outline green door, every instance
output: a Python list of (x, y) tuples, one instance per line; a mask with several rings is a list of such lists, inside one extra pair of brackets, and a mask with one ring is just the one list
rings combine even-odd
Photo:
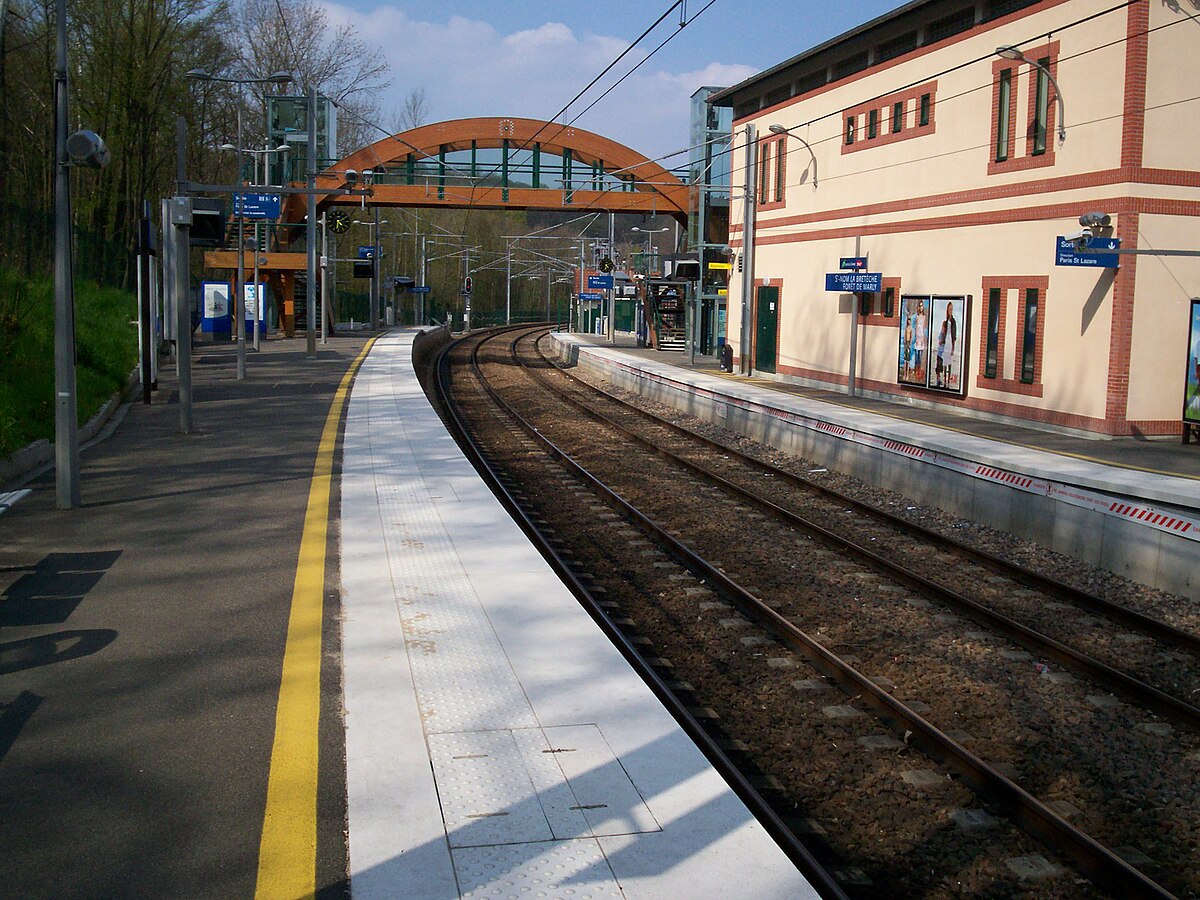
[(759, 286), (756, 290), (756, 329), (755, 370), (775, 374), (776, 368), (779, 292), (778, 286)]

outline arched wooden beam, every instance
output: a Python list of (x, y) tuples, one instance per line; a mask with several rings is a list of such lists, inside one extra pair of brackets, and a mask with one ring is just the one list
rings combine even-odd
[[(463, 183), (459, 176), (439, 190), (436, 177), (420, 176), (414, 184), (375, 184), (374, 195), (367, 201), (373, 206), (464, 207), (499, 209), (543, 209), (573, 211), (595, 210), (669, 215), (686, 223), (688, 204), (687, 186), (661, 165), (619, 143), (580, 128), (530, 119), (485, 117), (453, 120), (423, 126), (383, 139), (340, 160), (316, 178), (319, 210), (332, 205), (361, 205), (362, 197), (321, 195), (320, 190), (345, 186), (344, 173), (348, 168), (359, 171), (404, 165), (412, 154), (419, 162), (437, 161), (442, 152), (508, 147), (510, 152), (528, 150), (539, 144), (542, 154), (562, 156), (567, 151), (585, 166), (602, 166), (604, 174), (632, 180), (629, 190), (591, 191), (520, 187)], [(285, 209), (284, 221), (299, 222), (306, 212), (304, 195), (291, 195)], [(485, 169), (494, 175), (493, 165)]]

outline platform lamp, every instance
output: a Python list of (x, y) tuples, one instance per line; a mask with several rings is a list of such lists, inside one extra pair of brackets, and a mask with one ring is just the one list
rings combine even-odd
[[(244, 207), (244, 182), (242, 165), (239, 155), (238, 172), (238, 191), (234, 205), (238, 213), (238, 267), (233, 316), (237, 333), (237, 380), (244, 380), (246, 370), (246, 353), (244, 307), (244, 218), (242, 214)], [(217, 76), (200, 69), (191, 69), (185, 75), (188, 79), (231, 84), (241, 86), (255, 84), (289, 84), (294, 80), (291, 74), (280, 71), (264, 77), (242, 79)], [(237, 107), (237, 124), (236, 147), (226, 144), (221, 149), (234, 149), (240, 152), (243, 145), (241, 107)], [(256, 298), (253, 312), (256, 320), (258, 303)]]
[(1065, 102), (1058, 83), (1048, 66), (1029, 58), (1017, 47), (1010, 45), (1004, 45), (996, 48), (995, 53), (1002, 58), (1025, 63), (1045, 73), (1050, 83), (1054, 86), (1055, 96), (1059, 111), (1057, 132), (1060, 144), (1065, 142)]
[(814, 190), (818, 187), (818, 169), (816, 157), (809, 143), (803, 138), (793, 132), (792, 129), (779, 124), (772, 124), (768, 126), (770, 132), (791, 137), (800, 142), (809, 152), (812, 158), (813, 170), (813, 178), (812, 182)]

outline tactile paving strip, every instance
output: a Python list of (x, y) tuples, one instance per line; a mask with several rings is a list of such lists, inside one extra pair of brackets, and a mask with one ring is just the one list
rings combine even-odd
[(622, 891), (598, 843), (597, 836), (659, 830), (659, 826), (594, 724), (542, 728), (509, 661), (433, 501), (435, 494), (445, 497), (445, 479), (426, 481), (427, 470), (401, 466), (400, 442), (407, 442), (419, 458), (420, 434), (400, 417), (396, 385), (405, 383), (387, 362), (372, 366), (369, 359), (354, 390), (366, 394), (370, 456), (391, 578), (456, 875), (463, 897), (535, 896), (621, 897)]

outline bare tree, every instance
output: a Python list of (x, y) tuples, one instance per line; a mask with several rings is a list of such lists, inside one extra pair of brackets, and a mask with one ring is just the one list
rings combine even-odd
[(243, 0), (236, 13), (239, 25), (241, 77), (260, 77), (278, 71), (292, 72), (298, 80), (292, 91), (307, 92), (310, 86), (339, 106), (339, 145), (352, 148), (379, 138), (379, 128), (371, 126), (380, 116), (376, 97), (390, 84), (389, 67), (378, 50), (367, 45), (349, 23), (330, 28), (326, 10), (313, 0)]
[(430, 111), (430, 103), (428, 95), (424, 87), (420, 87), (412, 90), (405, 98), (396, 119), (396, 132), (403, 132), (426, 124)]

